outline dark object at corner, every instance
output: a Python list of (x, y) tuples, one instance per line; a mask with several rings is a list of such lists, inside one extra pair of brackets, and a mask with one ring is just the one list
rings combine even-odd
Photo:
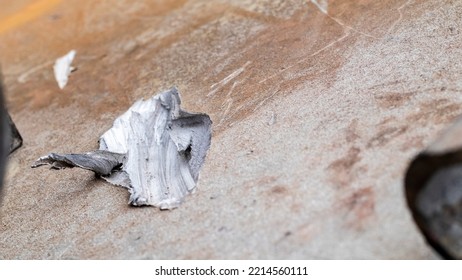
[(5, 106), (4, 101), (3, 83), (0, 78), (0, 195), (1, 191), (5, 169), (8, 154), (13, 152), (22, 146), (23, 140), (20, 134), (8, 113)]
[(462, 118), (449, 129), (432, 145), (413, 159), (407, 171), (405, 179), (405, 193), (407, 202), (415, 222), (429, 244), (445, 259), (462, 259), (462, 136)]
[[(445, 259), (457, 259), (442, 243), (440, 239), (446, 237), (440, 236), (441, 232), (435, 229), (441, 222), (437, 220), (441, 218), (441, 213), (438, 215), (426, 216), (418, 205), (418, 200), (423, 196), (428, 196), (428, 199), (432, 199), (430, 195), (425, 193), (424, 189), (430, 180), (435, 174), (438, 169), (443, 169), (456, 163), (462, 159), (459, 155), (452, 154), (440, 156), (430, 156), (423, 153), (415, 158), (409, 168), (406, 174), (405, 185), (406, 198), (408, 206), (411, 209), (412, 215), (418, 227), (424, 236), (427, 242)], [(462, 173), (461, 177), (455, 180), (462, 182)], [(444, 203), (438, 207), (441, 208), (445, 207)], [(436, 198), (433, 203), (439, 203)], [(449, 208), (455, 208), (448, 205)], [(462, 188), (462, 184), (458, 186)]]
[(9, 128), (9, 140), (8, 140), (10, 144), (9, 147), (9, 152), (10, 154), (22, 146), (23, 141), (22, 137), (19, 132), (11, 118), (6, 110), (5, 109), (6, 115), (6, 117)]
[(3, 97), (3, 89), (2, 84), (0, 79), (0, 199), (1, 197), (1, 189), (3, 181), (3, 178), (6, 160), (9, 148), (9, 135), (10, 135), (8, 126), (6, 110), (4, 106)]

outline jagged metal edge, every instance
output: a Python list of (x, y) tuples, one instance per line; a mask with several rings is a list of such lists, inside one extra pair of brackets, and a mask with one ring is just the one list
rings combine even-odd
[(176, 87), (144, 101), (141, 100), (132, 105), (129, 110), (115, 120), (112, 128), (103, 134), (100, 139), (100, 150), (83, 154), (66, 154), (62, 155), (53, 153), (47, 156), (39, 158), (31, 167), (37, 167), (50, 164), (52, 169), (60, 169), (68, 167), (77, 167), (91, 170), (109, 182), (116, 185), (126, 187), (130, 193), (129, 203), (136, 206), (147, 205), (155, 206), (164, 209), (171, 209), (179, 206), (186, 195), (192, 192), (196, 186), (200, 170), (211, 142), (211, 119), (205, 114), (198, 114), (186, 112), (181, 109), (181, 100)]

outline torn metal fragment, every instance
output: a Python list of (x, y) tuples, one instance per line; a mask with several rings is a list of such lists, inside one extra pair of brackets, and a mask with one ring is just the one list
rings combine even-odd
[(60, 169), (76, 167), (93, 171), (98, 174), (104, 176), (109, 176), (113, 172), (120, 169), (125, 159), (125, 154), (118, 154), (103, 150), (95, 151), (83, 154), (65, 154), (63, 155), (52, 153), (47, 156), (41, 157), (34, 163), (33, 167), (38, 167), (44, 165), (51, 165), (51, 169)]
[(416, 223), (430, 245), (443, 257), (449, 259), (462, 259), (462, 119), (460, 119), (452, 126), (434, 143), (427, 149), (414, 158), (407, 171), (405, 179), (405, 191), (407, 202)]
[(56, 60), (53, 68), (55, 77), (56, 80), (60, 89), (63, 89), (66, 85), (68, 81), (68, 78), (70, 74), (74, 69), (71, 65), (74, 58), (76, 54), (76, 50), (71, 50), (70, 52)]
[(186, 196), (194, 190), (208, 149), (211, 141), (211, 121), (208, 115), (204, 114), (188, 113), (180, 108), (180, 97), (176, 87), (144, 101), (140, 99), (129, 110), (115, 120), (112, 128), (101, 136), (99, 150), (84, 154), (67, 154), (61, 155), (53, 153), (37, 160), (31, 167), (36, 167), (47, 164), (54, 169), (60, 169), (68, 167), (78, 167), (91, 170), (112, 184), (128, 188), (130, 195), (129, 203), (136, 206), (150, 205), (165, 209), (171, 209), (179, 206)]

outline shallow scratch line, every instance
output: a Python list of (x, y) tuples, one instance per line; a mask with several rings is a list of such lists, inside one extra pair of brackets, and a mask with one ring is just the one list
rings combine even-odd
[(240, 81), (237, 81), (233, 82), (233, 84), (226, 97), (229, 98), (230, 98), (230, 97), (232, 94), (234, 90), (234, 89), (239, 82)]
[(317, 55), (327, 49), (331, 47), (339, 42), (343, 40), (351, 34), (347, 32), (343, 36), (336, 40), (331, 42), (322, 48), (313, 53), (309, 55), (305, 58), (292, 65), (289, 66), (272, 75), (271, 75), (264, 79), (260, 81), (259, 82), (259, 83), (263, 83), (275, 77), (292, 68), (298, 65), (303, 63), (310, 58)]
[(412, 3), (413, 1), (411, 0), (407, 0), (404, 4), (397, 8), (399, 15), (398, 19), (392, 24), (387, 32), (387, 34), (391, 32), (402, 19), (403, 18), (403, 14), (401, 10), (405, 7)]
[(233, 105), (233, 100), (232, 98), (228, 98), (222, 105), (222, 110), (226, 104), (226, 109), (224, 110), (220, 120), (217, 126), (218, 127), (220, 127), (223, 123), (224, 121), (230, 119), (227, 116), (230, 110), (232, 105)]
[(216, 83), (210, 86), (212, 87), (209, 88), (214, 89), (206, 95), (208, 97), (214, 94), (221, 88), (226, 85), (232, 80), (239, 76), (251, 62), (249, 61), (247, 61), (243, 66), (234, 71), (229, 75), (219, 82)]
[(315, 4), (322, 13), (326, 14), (328, 13), (326, 7), (324, 7), (316, 0), (311, 0), (312, 3)]
[(253, 112), (256, 112), (257, 108), (258, 109), (265, 104), (268, 100), (272, 98), (280, 91), (280, 87), (278, 86), (274, 91), (260, 102), (255, 106)]
[(32, 68), (20, 75), (17, 79), (18, 82), (20, 83), (24, 83), (26, 82), (28, 77), (36, 72), (53, 64), (54, 61), (48, 61)]
[(311, 4), (312, 2), (321, 12), (334, 21), (341, 26), (347, 29), (354, 31), (354, 32), (370, 38), (378, 39), (378, 38), (370, 34), (360, 31), (356, 29), (351, 26), (347, 25), (338, 19), (332, 16), (323, 8), (321, 6), (316, 0), (311, 0)]
[(324, 47), (310, 55), (310, 57), (312, 57), (320, 53), (328, 48), (329, 48), (337, 43), (341, 41), (350, 35), (350, 33), (345, 33), (343, 36), (336, 40), (330, 43)]
[(221, 106), (221, 110), (222, 109), (225, 107), (226, 104), (226, 108), (221, 115), (221, 119), (217, 126), (220, 126), (225, 120), (229, 119), (226, 116), (230, 110), (233, 103), (233, 99), (231, 98), (232, 92), (233, 94), (234, 89), (239, 82), (237, 81), (235, 81), (228, 92), (225, 98), (225, 100)]

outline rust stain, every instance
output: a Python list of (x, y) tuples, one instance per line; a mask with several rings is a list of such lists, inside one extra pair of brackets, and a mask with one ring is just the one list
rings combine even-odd
[(426, 125), (430, 123), (439, 124), (444, 123), (448, 123), (452, 121), (461, 113), (462, 109), (461, 104), (455, 103), (447, 99), (444, 98), (440, 99), (432, 100), (421, 103), (419, 107), (419, 112), (412, 114), (406, 118), (406, 121), (412, 123), (422, 125)]
[(323, 228), (319, 226), (321, 220), (327, 219), (324, 215), (316, 218), (316, 220), (310, 220), (309, 222), (301, 224), (301, 225), (293, 229), (281, 231), (281, 236), (275, 243), (276, 245), (285, 242), (297, 243), (300, 246), (306, 246), (308, 241), (309, 242), (323, 231)]
[(265, 176), (261, 178), (256, 181), (256, 184), (259, 185), (266, 185), (274, 183), (277, 179), (277, 177), (275, 176)]
[(425, 141), (423, 140), (427, 139), (423, 136), (415, 136), (408, 139), (402, 146), (401, 144), (400, 150), (404, 152), (406, 151), (419, 149), (418, 150), (425, 148)]
[(359, 138), (358, 131), (358, 119), (354, 119), (348, 126), (345, 131), (345, 140), (349, 143), (351, 143), (355, 141)]
[(19, 11), (15, 13), (0, 20), (0, 34), (4, 33), (22, 25), (37, 18), (56, 7), (63, 0), (37, 0), (27, 5)]
[[(203, 89), (224, 80), (237, 69), (246, 65), (245, 70), (231, 82), (217, 90), (206, 100), (211, 112), (222, 112), (226, 110), (226, 114), (211, 115), (216, 120), (215, 132), (219, 133), (234, 122), (244, 118), (251, 114), (266, 102), (282, 95), (288, 94), (300, 85), (318, 77), (322, 73), (326, 83), (333, 82), (336, 72), (343, 64), (345, 57), (330, 53), (326, 47), (345, 35), (342, 28), (332, 21), (327, 20), (326, 24), (320, 25), (318, 17), (305, 17), (305, 11), (301, 10), (290, 19), (273, 22), (268, 20), (264, 21), (266, 28), (234, 50), (236, 55), (218, 60), (211, 64), (202, 72), (198, 74), (201, 78), (197, 87)], [(217, 74), (216, 69), (223, 64), (227, 65)], [(316, 42), (311, 40), (311, 36), (317, 36)], [(257, 17), (255, 21), (260, 22), (262, 17)], [(236, 16), (242, 16), (240, 12), (236, 12)]]
[(360, 149), (355, 147), (351, 147), (348, 151), (346, 155), (341, 158), (336, 160), (329, 165), (327, 169), (329, 170), (330, 177), (330, 181), (337, 185), (341, 187), (345, 187), (351, 182), (353, 174), (353, 169), (356, 164), (361, 160), (360, 153)]
[(276, 176), (265, 176), (258, 179), (249, 181), (249, 182), (244, 185), (248, 189), (262, 188), (264, 194), (271, 196), (282, 196), (289, 195), (290, 193), (290, 187), (286, 185), (282, 185), (277, 183), (278, 177)]
[[(0, 57), (5, 70), (9, 101), (13, 112), (22, 117), (26, 132), (42, 131), (38, 138), (59, 143), (64, 138), (47, 136), (49, 131), (60, 131), (61, 135), (81, 135), (76, 126), (68, 125), (65, 132), (60, 124), (66, 123), (72, 116), (51, 114), (55, 108), (71, 112), (78, 117), (78, 123), (111, 123), (112, 118), (124, 111), (134, 101), (175, 84), (185, 93), (184, 102), (187, 107), (199, 111), (210, 112), (216, 124), (222, 121), (215, 132), (219, 132), (252, 114), (265, 103), (291, 93), (307, 83), (315, 82), (328, 88), (338, 78), (336, 74), (358, 45), (354, 43), (361, 37), (361, 46), (367, 45), (371, 37), (364, 38), (359, 32), (379, 37), (406, 17), (417, 19), (426, 9), (415, 9), (405, 14), (398, 10), (407, 1), (403, 0), (381, 1), (365, 0), (357, 1), (329, 1), (329, 18), (312, 5), (307, 5), (292, 16), (284, 19), (258, 12), (252, 12), (224, 3), (200, 6), (194, 1), (104, 1), (78, 0), (60, 6), (56, 16), (22, 25), (35, 19), (29, 11), (5, 25), (3, 17), (0, 23), (15, 31), (1, 36)], [(114, 241), (94, 246), (91, 241), (97, 234), (114, 235), (118, 241), (128, 234), (130, 225), (115, 227), (121, 212), (126, 216), (121, 221), (128, 221), (133, 212), (123, 207), (109, 211), (104, 219), (87, 221), (93, 214), (94, 205), (85, 205), (86, 212), (79, 216), (67, 213), (81, 213), (72, 199), (64, 197), (58, 202), (47, 194), (43, 188), (37, 188), (35, 198), (44, 203), (24, 213), (22, 203), (10, 203), (5, 221), (8, 237), (16, 234), (14, 224), (22, 224), (29, 230), (43, 231), (58, 225), (57, 229), (78, 237), (69, 254), (81, 258), (121, 255), (125, 247)], [(372, 186), (357, 190), (351, 187), (336, 190), (335, 199), (340, 208), (329, 208), (351, 228), (359, 230), (374, 217), (376, 198)], [(360, 147), (358, 121), (352, 121), (336, 147), (343, 150), (347, 140), (349, 149), (326, 169), (336, 185), (347, 186), (362, 172)], [(20, 73), (54, 59), (70, 49), (75, 47), (79, 52), (75, 62), (79, 69), (71, 77), (70, 82), (64, 91), (59, 91), (53, 78), (51, 67), (35, 72), (25, 84), (17, 84), (16, 79)], [(441, 121), (447, 122), (461, 110), (460, 104), (451, 104), (448, 100), (420, 105), (420, 112), (409, 116), (406, 122), (429, 125)], [(285, 180), (274, 176), (262, 177), (245, 185), (245, 191), (254, 190), (276, 200), (297, 195), (291, 185), (278, 185)], [(324, 223), (310, 219), (306, 224), (280, 232), (293, 243), (322, 235)], [(204, 247), (191, 249), (183, 254), (177, 252), (172, 241), (166, 244), (173, 248), (170, 257), (195, 258), (213, 258), (217, 253)], [(406, 105), (409, 100), (395, 91), (376, 98), (378, 106), (389, 108)], [(386, 143), (399, 134), (399, 129), (389, 128), (395, 121), (379, 124), (379, 131), (372, 143)], [(250, 61), (243, 72), (208, 99), (210, 86), (224, 79)], [(26, 244), (16, 243), (34, 253), (51, 244), (43, 235), (38, 235)], [(29, 161), (31, 152), (41, 148), (44, 142), (35, 140), (32, 134), (30, 147), (18, 157), (21, 162)], [(144, 251), (150, 254), (163, 243), (154, 238), (146, 242)], [(198, 240), (209, 232), (195, 229), (181, 241)], [(307, 210), (303, 202), (295, 202), (288, 207), (292, 214)], [(132, 13), (124, 13), (137, 3), (145, 4), (145, 8)], [(17, 257), (21, 253), (16, 246), (3, 255)], [(75, 193), (81, 201), (86, 191), (96, 192), (96, 188), (85, 187), (84, 191)], [(52, 117), (36, 124), (29, 121), (43, 115)], [(76, 221), (88, 227), (76, 227), (75, 232), (68, 230)], [(92, 130), (95, 126), (86, 126), (86, 134), (100, 135)], [(156, 38), (156, 30), (167, 30), (162, 38)], [(321, 221), (332, 217), (330, 213), (316, 217)], [(50, 242), (56, 244), (64, 241), (55, 235)], [(137, 40), (140, 35), (147, 34), (148, 41)], [(33, 220), (35, 213), (49, 213)], [(39, 1), (33, 3), (52, 3), (58, 0)], [(177, 26), (179, 19), (185, 19), (186, 24)], [(23, 254), (36, 259), (38, 253)], [(115, 2), (120, 3), (117, 9), (110, 9)], [(423, 139), (417, 138), (410, 144), (418, 143)], [(120, 189), (120, 200), (126, 198)], [(385, 85), (378, 85), (378, 90), (385, 89)], [(100, 121), (103, 113), (108, 120)], [(221, 114), (229, 107), (229, 114)], [(95, 186), (88, 178), (88, 186)], [(168, 221), (164, 212), (160, 217)], [(200, 54), (207, 59), (196, 59)], [(391, 85), (405, 82), (396, 80)], [(122, 47), (128, 41), (130, 48)], [(300, 246), (306, 246), (306, 242), (299, 242)], [(249, 29), (258, 31), (246, 34)], [(17, 186), (27, 187), (26, 183)]]
[(340, 205), (346, 212), (346, 218), (345, 222), (347, 227), (352, 229), (359, 230), (363, 229), (368, 220), (372, 217), (375, 212), (375, 196), (373, 188), (369, 186), (355, 191), (349, 194), (345, 198), (341, 199)]
[(281, 185), (277, 185), (277, 186), (272, 187), (270, 190), (271, 193), (275, 195), (284, 195), (288, 193), (289, 192), (287, 188), (286, 187)]
[[(43, 110), (42, 102), (26, 93), (38, 89), (52, 91), (44, 98), (61, 107), (75, 106), (90, 118), (98, 118), (101, 111), (116, 115), (136, 100), (175, 84), (188, 95), (183, 96), (184, 102), (194, 111), (209, 111), (215, 124), (214, 135), (218, 134), (234, 123), (252, 114), (264, 104), (280, 96), (289, 94), (299, 86), (322, 76), (322, 81), (328, 85), (335, 81), (337, 70), (341, 68), (347, 58), (342, 51), (328, 52), (331, 47), (345, 49), (356, 41), (360, 35), (350, 34), (338, 23), (311, 7), (303, 7), (287, 20), (252, 12), (224, 3), (204, 6), (201, 13), (190, 19), (189, 24), (175, 28), (165, 36), (141, 42), (137, 41), (137, 36), (162, 25), (155, 21), (153, 25), (139, 19), (158, 9), (163, 13), (173, 15), (176, 9), (183, 9), (184, 1), (173, 7), (163, 7), (165, 1), (147, 6), (145, 10), (135, 13), (131, 20), (114, 24), (102, 32), (95, 31), (87, 17), (94, 18), (92, 7), (97, 10), (104, 8), (102, 4), (94, 7), (86, 0), (72, 12), (65, 7), (59, 13), (65, 15), (59, 19), (61, 29), (57, 31), (54, 23), (42, 23), (61, 36), (65, 44), (56, 44), (62, 41), (51, 40), (38, 31), (35, 40), (41, 40), (57, 53), (62, 54), (70, 46), (79, 50), (79, 54), (94, 57), (82, 60), (80, 55), (74, 61), (79, 70), (71, 76), (70, 81), (64, 92), (56, 91), (51, 75), (44, 75), (45, 69), (29, 79), (35, 85), (17, 84), (16, 93), (8, 96), (14, 111), (24, 109)], [(221, 81), (244, 65), (245, 69), (236, 79), (217, 90), (215, 95), (208, 97), (204, 90)], [(215, 53), (217, 49), (228, 49), (229, 54), (209, 61), (195, 61), (191, 54)], [(120, 43), (122, 37), (132, 48), (122, 48), (115, 59), (108, 50)], [(235, 41), (241, 31), (258, 27), (259, 31), (241, 41)], [(14, 56), (27, 56), (26, 46), (21, 46)], [(108, 93), (115, 97), (109, 100), (97, 97)], [(72, 30), (80, 30), (77, 37), (71, 37)], [(226, 33), (228, 41), (216, 41)], [(0, 55), (6, 63), (11, 59)], [(134, 92), (144, 87), (143, 91)], [(189, 67), (185, 63), (195, 65)]]
[(404, 105), (405, 103), (411, 99), (411, 97), (417, 92), (393, 92), (378, 96), (375, 97), (375, 98), (378, 104), (381, 108), (388, 109), (395, 108)]
[(377, 134), (371, 139), (367, 145), (368, 148), (373, 147), (382, 147), (395, 138), (401, 135), (405, 132), (406, 132), (408, 128), (407, 124), (406, 126), (396, 127), (391, 127), (381, 128)]

